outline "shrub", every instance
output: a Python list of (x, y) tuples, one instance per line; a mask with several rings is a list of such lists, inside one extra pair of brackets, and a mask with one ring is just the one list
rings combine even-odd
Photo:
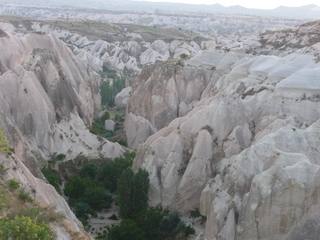
[(18, 197), (21, 201), (26, 202), (33, 202), (32, 196), (31, 198), (30, 195), (22, 188), (20, 188)]
[(8, 186), (10, 189), (11, 190), (15, 190), (19, 188), (20, 186), (20, 182), (18, 180), (14, 179), (11, 179), (7, 181)]
[(183, 53), (180, 55), (180, 58), (187, 58), (189, 56), (187, 54)]
[(0, 220), (0, 239), (30, 239), (45, 240), (49, 240), (53, 239), (53, 232), (50, 228), (48, 224), (43, 223), (37, 224), (36, 219), (32, 219), (28, 217), (24, 216), (16, 216), (15, 218), (11, 220), (7, 218), (4, 218)]
[(9, 143), (1, 129), (0, 130), (0, 154), (7, 154), (12, 152), (12, 150), (8, 145)]
[(1, 163), (0, 166), (0, 176), (5, 174), (7, 170), (7, 168), (5, 168), (4, 164)]
[(120, 219), (116, 216), (118, 215), (113, 214), (107, 219), (114, 220), (118, 220)]
[(199, 209), (200, 208), (196, 208), (196, 209), (190, 211), (190, 217), (193, 218), (197, 218), (201, 216)]

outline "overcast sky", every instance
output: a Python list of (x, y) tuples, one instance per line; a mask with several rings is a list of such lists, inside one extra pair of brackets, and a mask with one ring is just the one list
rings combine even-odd
[(320, 0), (148, 0), (146, 1), (155, 2), (173, 2), (180, 3), (201, 4), (213, 4), (218, 3), (224, 6), (240, 5), (244, 7), (251, 8), (268, 9), (272, 9), (281, 6), (298, 7), (311, 4), (315, 4), (319, 6), (320, 6)]

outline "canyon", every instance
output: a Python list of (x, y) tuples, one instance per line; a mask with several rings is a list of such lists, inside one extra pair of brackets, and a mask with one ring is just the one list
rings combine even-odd
[[(194, 239), (226, 239), (252, 239), (315, 240), (320, 238), (320, 163), (319, 159), (320, 133), (320, 21), (274, 19), (265, 16), (258, 24), (254, 21), (250, 23), (252, 33), (243, 32), (250, 25), (243, 25), (238, 16), (232, 20), (229, 15), (225, 28), (227, 32), (224, 36), (217, 29), (218, 24), (210, 26), (211, 20), (200, 22), (205, 26), (203, 31), (195, 32), (197, 26), (196, 13), (188, 19), (195, 25), (184, 28), (176, 22), (155, 15), (164, 13), (156, 12), (143, 27), (132, 24), (146, 17), (133, 13), (124, 20), (123, 13), (107, 15), (114, 21), (117, 15), (118, 23), (108, 23), (103, 15), (82, 16), (80, 11), (68, 19), (58, 19), (48, 20), (19, 17), (1, 16), (0, 44), (2, 51), (0, 58), (0, 126), (14, 151), (11, 155), (0, 155), (0, 162), (7, 170), (3, 180), (14, 178), (19, 180), (30, 195), (43, 206), (55, 206), (56, 210), (65, 214), (68, 228), (73, 232), (81, 232), (83, 239), (92, 239), (85, 231), (63, 197), (47, 182), (39, 169), (54, 155), (64, 154), (70, 159), (82, 155), (92, 158), (102, 157), (112, 159), (122, 155), (128, 148), (95, 135), (88, 130), (96, 118), (101, 117), (100, 83), (108, 78), (112, 69), (118, 76), (125, 77), (127, 86), (116, 97), (117, 105), (126, 105), (125, 132), (129, 148), (137, 151), (132, 168), (136, 173), (140, 167), (149, 172), (149, 205), (176, 210), (185, 216), (197, 209), (206, 220)], [(56, 230), (62, 239), (73, 239), (63, 226), (57, 226)], [(166, 27), (176, 26), (176, 30), (156, 27), (157, 21), (167, 23)], [(228, 28), (235, 22), (243, 27)], [(204, 34), (205, 28), (213, 31)], [(80, 16), (91, 20), (79, 20)], [(272, 25), (273, 29), (265, 30)]]

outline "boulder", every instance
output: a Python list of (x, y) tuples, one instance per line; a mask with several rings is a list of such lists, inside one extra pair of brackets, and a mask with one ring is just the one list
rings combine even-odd
[(107, 130), (114, 131), (115, 123), (113, 120), (105, 120), (105, 129)]

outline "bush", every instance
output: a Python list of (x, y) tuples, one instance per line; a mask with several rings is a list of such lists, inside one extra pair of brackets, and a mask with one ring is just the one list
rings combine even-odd
[(197, 218), (201, 216), (199, 209), (200, 208), (196, 208), (196, 209), (190, 211), (190, 217), (193, 218)]
[(187, 58), (189, 56), (187, 54), (183, 53), (180, 55), (180, 58)]
[(116, 216), (118, 215), (113, 214), (107, 219), (114, 220), (118, 220), (120, 219)]
[(26, 202), (33, 202), (32, 196), (31, 198), (30, 195), (26, 192), (25, 191), (23, 188), (20, 188), (18, 197), (21, 201)]
[(5, 174), (7, 170), (7, 168), (5, 168), (4, 164), (1, 163), (0, 166), (0, 176)]
[(7, 154), (12, 152), (12, 150), (8, 145), (9, 143), (1, 129), (0, 130), (0, 154)]
[(119, 144), (123, 146), (128, 147), (127, 141), (126, 140), (120, 139), (118, 142)]
[(10, 189), (11, 190), (15, 190), (19, 188), (20, 186), (20, 182), (18, 180), (14, 179), (11, 179), (7, 181), (8, 186)]
[(4, 218), (0, 220), (0, 239), (30, 239), (45, 240), (49, 240), (53, 239), (53, 232), (50, 228), (48, 224), (43, 223), (37, 224), (36, 219), (32, 219), (28, 217), (24, 216), (16, 216), (15, 218), (11, 220), (7, 218)]

